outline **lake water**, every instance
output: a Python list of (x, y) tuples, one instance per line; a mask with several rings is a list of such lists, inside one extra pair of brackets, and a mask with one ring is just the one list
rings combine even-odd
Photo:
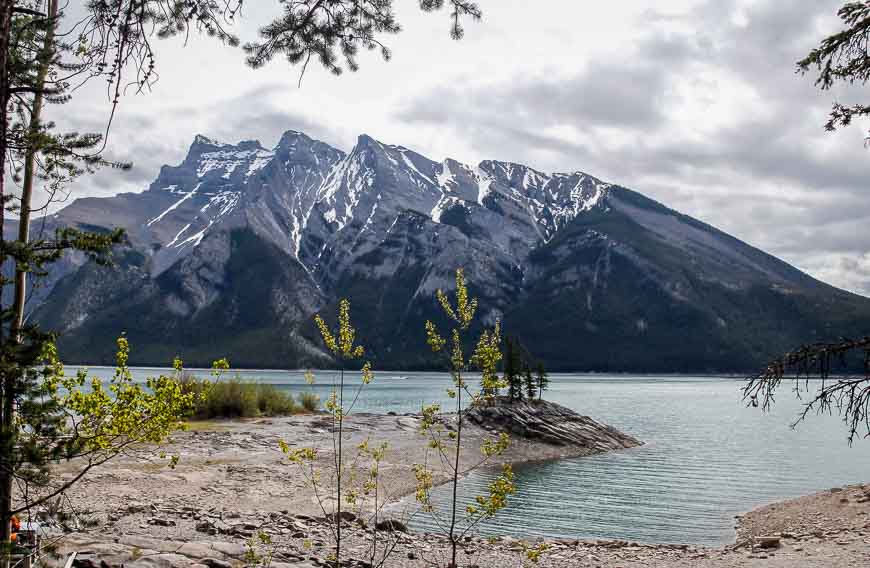
[[(515, 467), (518, 492), (499, 516), (480, 529), (482, 533), (575, 538), (616, 538), (647, 542), (665, 542), (715, 545), (734, 541), (734, 516), (759, 505), (844, 484), (870, 481), (870, 441), (857, 440), (852, 448), (847, 445), (845, 426), (834, 416), (814, 416), (794, 430), (789, 427), (800, 406), (785, 384), (771, 414), (745, 407), (741, 400), (741, 379), (677, 376), (620, 376), (556, 374), (545, 397), (621, 429), (645, 442), (644, 447), (602, 455)], [(443, 373), (379, 373), (360, 397), (356, 411), (407, 412), (418, 411), (422, 402), (449, 402), (443, 390), (449, 381)], [(308, 387), (300, 371), (244, 371), (241, 376), (275, 384), (292, 391), (315, 389), (324, 399), (334, 374), (318, 371), (316, 386)], [(464, 480), (462, 488), (465, 499), (484, 491), (492, 473), (483, 471)], [(138, 379), (158, 370), (137, 369), (134, 373)], [(93, 374), (107, 377), (111, 370), (95, 367)], [(425, 522), (415, 521), (419, 528), (427, 528)]]

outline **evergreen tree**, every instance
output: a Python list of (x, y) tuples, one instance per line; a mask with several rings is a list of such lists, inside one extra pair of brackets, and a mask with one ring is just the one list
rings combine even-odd
[(523, 373), (523, 379), (527, 398), (531, 403), (536, 399), (537, 391), (537, 384), (530, 368), (526, 360), (522, 363), (524, 368)]
[[(14, 239), (0, 233), (0, 262), (4, 269), (0, 281), (0, 373), (2, 380), (0, 395), (0, 541), (8, 551), (10, 517), (21, 507), (11, 501), (13, 483), (18, 484), (29, 499), (38, 501), (46, 494), (53, 494), (46, 464), (61, 458), (70, 459), (92, 449), (77, 433), (69, 430), (65, 417), (76, 414), (70, 407), (75, 401), (60, 394), (59, 386), (74, 393), (78, 384), (68, 383), (60, 367), (52, 362), (53, 336), (26, 322), (24, 312), (28, 273), (39, 277), (68, 250), (80, 250), (99, 263), (108, 263), (110, 249), (122, 241), (123, 231), (90, 233), (72, 229), (60, 229), (50, 238), (31, 239), (29, 228), (33, 191), (38, 180), (51, 195), (75, 177), (107, 164), (95, 150), (102, 140), (100, 134), (56, 133), (52, 124), (43, 121), (42, 112), (44, 104), (60, 104), (67, 101), (67, 77), (78, 69), (64, 63), (61, 58), (73, 48), (56, 40), (58, 0), (48, 0), (46, 16), (35, 10), (42, 2), (20, 2), (9, 24), (8, 34), (12, 41), (5, 54), (5, 76), (8, 94), (1, 141), (5, 146), (5, 159), (13, 181), (21, 183), (21, 195), (16, 201), (9, 193), (1, 197), (0, 227), (5, 211), (13, 211), (19, 215), (18, 231)], [(11, 309), (3, 299), (8, 288), (12, 289)], [(120, 382), (114, 387), (120, 391), (125, 388)]]
[(549, 379), (545, 369), (543, 363), (539, 361), (536, 366), (536, 370), (535, 379), (537, 385), (538, 391), (538, 400), (542, 400), (543, 391), (548, 390), (549, 386)]
[[(866, 84), (870, 79), (870, 54), (867, 49), (867, 45), (870, 40), (870, 3), (864, 2), (848, 1), (840, 8), (837, 14), (845, 27), (826, 38), (804, 58), (797, 62), (798, 72), (807, 73), (814, 69), (817, 73), (816, 84), (823, 90), (829, 90), (837, 84)], [(870, 105), (861, 103), (850, 105), (835, 102), (825, 127), (828, 131), (852, 124), (852, 120), (870, 116)]]
[(519, 345), (517, 340), (511, 337), (507, 337), (505, 347), (505, 355), (504, 378), (508, 385), (508, 396), (511, 401), (522, 400), (523, 396), (523, 379), (522, 375), (523, 363)]

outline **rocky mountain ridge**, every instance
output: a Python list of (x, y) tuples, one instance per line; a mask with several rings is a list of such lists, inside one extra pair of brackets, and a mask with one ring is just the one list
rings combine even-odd
[(870, 300), (835, 289), (730, 236), (623, 187), (580, 173), (547, 173), (519, 164), (487, 160), (473, 167), (451, 159), (436, 162), (404, 147), (385, 144), (363, 134), (347, 153), (295, 131), (288, 131), (271, 150), (252, 140), (229, 145), (198, 135), (178, 166), (165, 166), (144, 193), (77, 200), (46, 221), (54, 226), (125, 227), (131, 241), (110, 276), (85, 262), (67, 262), (34, 317), (65, 334), (60, 347), (69, 361), (108, 362), (113, 336), (126, 330), (134, 347), (134, 361), (156, 364), (180, 353), (196, 363), (224, 354), (249, 367), (292, 367), (329, 364), (310, 323), (314, 313), (331, 310), (339, 297), (350, 297), (361, 335), (377, 365), (396, 368), (429, 368), (435, 365), (420, 332), (425, 319), (439, 318), (433, 292), (451, 287), (453, 271), (462, 266), (481, 301), (481, 321), (488, 326), (499, 320), (552, 368), (611, 371), (742, 371), (797, 343), (861, 331), (870, 325)]

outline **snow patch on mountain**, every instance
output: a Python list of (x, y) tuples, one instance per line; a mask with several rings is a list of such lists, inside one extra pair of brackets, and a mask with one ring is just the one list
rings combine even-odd
[(171, 247), (178, 241), (182, 234), (184, 234), (190, 227), (192, 223), (187, 223), (175, 236), (167, 245), (167, 247)]
[[(464, 205), (463, 230), (482, 231), (492, 236), (494, 246), (510, 255), (513, 246), (532, 247), (551, 240), (561, 227), (604, 202), (609, 185), (584, 174), (549, 174), (520, 164), (487, 160), (474, 167), (451, 159), (435, 162), (402, 146), (384, 144), (363, 134), (348, 155), (300, 133), (289, 131), (271, 151), (252, 140), (229, 146), (199, 135), (183, 165), (163, 171), (155, 187), (180, 197), (145, 225), (151, 229), (195, 196), (200, 196), (194, 216), (175, 215), (171, 233), (158, 232), (166, 247), (189, 250), (201, 243), (207, 232), (235, 212), (268, 195), (268, 211), (260, 214), (262, 232), (312, 271), (317, 262), (315, 251), (336, 250), (335, 238), (353, 227), (349, 242), (360, 242), (362, 232), (389, 233), (399, 216), (408, 211), (418, 212), (439, 225), (448, 210)], [(310, 223), (313, 214), (321, 222)], [(314, 246), (305, 253), (307, 241)]]
[(444, 211), (454, 204), (459, 202), (460, 200), (452, 196), (443, 196), (430, 211), (431, 220), (437, 223), (441, 223), (441, 218)]
[(168, 208), (161, 213), (156, 217), (147, 222), (146, 226), (150, 227), (154, 224), (162, 220), (165, 216), (179, 207), (183, 203), (195, 195), (203, 183), (199, 182), (192, 191), (185, 193), (182, 198), (175, 202)]
[(414, 163), (412, 159), (407, 156), (409, 150), (400, 147), (399, 151), (406, 166), (420, 178), (421, 178), (429, 184), (433, 186), (439, 186), (439, 184), (430, 177), (423, 173)]
[(207, 224), (207, 226), (192, 236), (186, 239), (177, 245), (178, 248), (181, 248), (189, 244), (192, 244), (194, 249), (201, 243), (207, 232), (217, 220), (213, 219)]
[(218, 208), (215, 217), (222, 217), (231, 212), (238, 203), (241, 195), (240, 192), (227, 190), (218, 193), (210, 198), (209, 202), (199, 210), (203, 213), (213, 208)]
[(202, 153), (197, 166), (197, 177), (202, 178), (216, 171), (222, 171), (222, 179), (230, 179), (234, 171), (242, 166), (247, 165), (246, 178), (250, 176), (267, 165), (274, 157), (274, 152), (262, 149), (240, 150), (235, 147), (225, 146), (224, 150)]
[(437, 185), (448, 192), (452, 191), (457, 183), (455, 174), (452, 172), (449, 160), (445, 160), (441, 165), (441, 170), (436, 173)]
[(484, 205), (484, 200), (492, 191), (493, 179), (487, 176), (485, 172), (478, 167), (476, 171), (477, 177), (477, 203), (482, 206)]
[(274, 157), (274, 153), (266, 151), (258, 151), (251, 159), (248, 169), (245, 175), (246, 180), (248, 178), (263, 168), (271, 162)]

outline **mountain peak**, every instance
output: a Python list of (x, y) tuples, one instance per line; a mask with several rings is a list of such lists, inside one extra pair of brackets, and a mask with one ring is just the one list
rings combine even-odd
[(216, 151), (228, 146), (225, 144), (201, 134), (197, 134), (194, 138), (189, 148), (184, 161), (186, 163), (194, 163), (198, 161), (203, 154)]
[(284, 132), (281, 137), (275, 149), (289, 149), (297, 145), (301, 141), (310, 143), (314, 140), (306, 134), (302, 132), (290, 129)]
[(242, 140), (237, 144), (237, 148), (241, 150), (265, 150), (260, 141), (255, 139), (250, 140)]
[(192, 143), (192, 146), (217, 146), (219, 147), (225, 145), (218, 141), (201, 134), (196, 134)]
[(378, 149), (384, 149), (389, 146), (372, 137), (367, 134), (363, 133), (358, 136), (357, 142), (354, 148), (355, 150)]

